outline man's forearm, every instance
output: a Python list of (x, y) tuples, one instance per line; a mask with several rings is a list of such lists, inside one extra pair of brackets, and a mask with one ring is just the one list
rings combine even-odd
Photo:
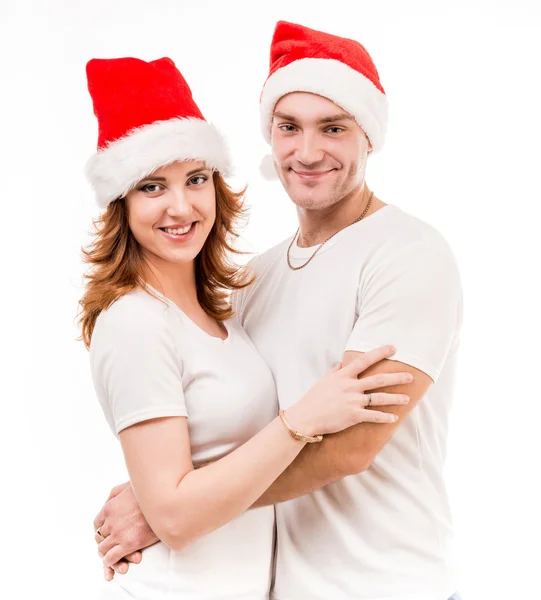
[[(252, 507), (258, 507), (280, 503), (310, 493), (350, 475), (360, 473), (369, 468), (377, 455), (389, 440), (396, 429), (422, 398), (432, 383), (429, 377), (414, 367), (395, 361), (384, 361), (366, 370), (365, 375), (403, 371), (412, 373), (414, 380), (410, 384), (388, 387), (381, 390), (390, 393), (407, 393), (410, 397), (409, 404), (400, 406), (396, 405), (377, 407), (382, 411), (391, 412), (399, 416), (399, 420), (391, 424), (383, 424), (364, 422), (338, 433), (325, 436), (321, 443), (307, 444), (295, 460), (256, 502)], [(344, 364), (348, 364), (358, 353), (347, 352), (344, 359)]]
[(295, 460), (274, 482), (252, 507), (254, 508), (276, 504), (313, 492), (350, 474), (342, 466), (344, 461), (339, 458), (333, 450), (334, 442), (329, 435), (321, 443), (313, 444), (307, 444)]

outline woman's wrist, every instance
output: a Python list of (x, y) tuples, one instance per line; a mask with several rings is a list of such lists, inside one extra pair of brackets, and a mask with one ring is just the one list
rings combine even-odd
[(308, 437), (316, 437), (320, 432), (315, 430), (315, 425), (310, 418), (306, 416), (306, 411), (301, 410), (297, 404), (283, 411), (283, 416), (291, 429)]
[(319, 434), (314, 436), (308, 435), (297, 430), (292, 427), (286, 418), (284, 410), (280, 410), (279, 416), (290, 435), (294, 439), (301, 442), (306, 443), (317, 443), (323, 441), (323, 435)]

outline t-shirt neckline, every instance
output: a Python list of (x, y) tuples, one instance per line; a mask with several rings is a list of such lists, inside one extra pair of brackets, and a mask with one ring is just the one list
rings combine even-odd
[(144, 284), (150, 291), (161, 299), (179, 315), (183, 321), (187, 322), (188, 324), (206, 338), (214, 341), (219, 344), (228, 344), (232, 334), (232, 330), (229, 326), (226, 321), (221, 322), (225, 328), (228, 336), (224, 339), (217, 336), (213, 336), (204, 330), (198, 325), (175, 303), (148, 283)]
[[(393, 206), (388, 204), (366, 217), (360, 221), (346, 227), (337, 233), (332, 239), (325, 243), (321, 249), (317, 252), (317, 256), (329, 250), (333, 247), (345, 236), (351, 232), (356, 231), (360, 228), (364, 227), (380, 215), (380, 213), (386, 213)], [(317, 244), (309, 247), (299, 247), (297, 243), (299, 232), (296, 233), (289, 254), (292, 259), (306, 259), (313, 255), (316, 250), (321, 244)]]

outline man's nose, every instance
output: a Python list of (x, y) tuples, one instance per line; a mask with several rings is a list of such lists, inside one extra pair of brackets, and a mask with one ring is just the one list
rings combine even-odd
[(296, 151), (295, 156), (298, 161), (304, 165), (309, 166), (322, 161), (325, 153), (318, 142), (318, 137), (311, 133), (304, 133), (299, 140), (299, 145)]

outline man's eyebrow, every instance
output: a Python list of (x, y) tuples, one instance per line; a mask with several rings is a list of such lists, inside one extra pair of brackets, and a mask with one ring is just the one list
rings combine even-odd
[(323, 118), (318, 120), (318, 124), (324, 124), (347, 120), (353, 121), (354, 119), (350, 114), (346, 113), (340, 113), (338, 114), (326, 117)]
[(293, 116), (277, 111), (276, 110), (273, 114), (273, 118), (277, 118), (288, 121), (293, 122), (298, 122), (298, 119), (297, 119)]
[[(327, 124), (345, 120), (354, 121), (354, 118), (349, 114), (344, 112), (322, 118), (317, 120), (317, 124)], [(299, 121), (296, 117), (277, 111), (273, 113), (273, 118), (277, 118), (294, 123), (298, 123)]]

